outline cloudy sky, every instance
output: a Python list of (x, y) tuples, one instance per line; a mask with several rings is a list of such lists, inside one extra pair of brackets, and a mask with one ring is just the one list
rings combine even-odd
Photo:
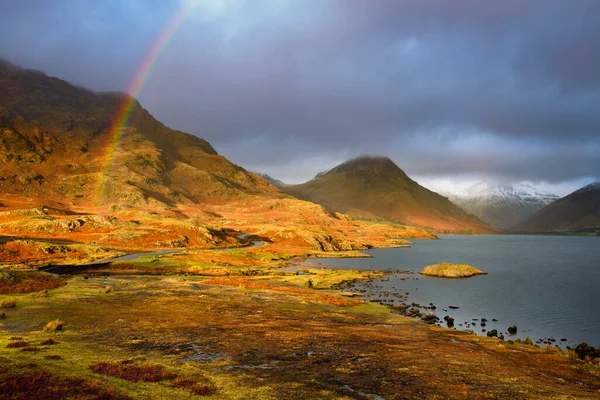
[[(230, 0), (199, 0), (159, 57), (138, 96), (143, 106), (168, 126), (192, 133), (210, 141), (220, 153), (250, 170), (264, 172), (289, 183), (307, 181), (316, 173), (360, 154), (386, 154), (418, 182), (456, 189), (483, 179), (501, 182), (531, 182), (562, 195), (600, 177), (600, 0)], [(95, 90), (127, 90), (155, 43), (161, 38), (173, 15), (190, 1), (142, 0), (0, 0), (0, 57)]]

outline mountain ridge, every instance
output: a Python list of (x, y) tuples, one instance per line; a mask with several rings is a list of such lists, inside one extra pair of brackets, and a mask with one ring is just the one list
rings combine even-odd
[(388, 157), (367, 155), (355, 158), (342, 163), (329, 170), (318, 174), (311, 180), (302, 184), (284, 186), (281, 190), (295, 197), (321, 204), (329, 210), (351, 214), (359, 218), (381, 218), (404, 223), (430, 227), (438, 231), (483, 233), (496, 231), (475, 217), (457, 207), (444, 197), (421, 186), (413, 180)]
[(505, 229), (516, 224), (559, 198), (553, 194), (542, 191), (529, 184), (524, 183), (514, 184), (495, 184), (487, 182), (479, 182), (462, 191), (455, 193), (444, 192), (444, 195), (457, 205), (488, 223), (501, 229)]
[[(204, 139), (167, 127), (158, 121), (135, 100), (126, 94), (117, 92), (98, 93), (76, 87), (58, 78), (50, 77), (40, 72), (22, 69), (5, 62), (0, 69), (0, 124), (3, 134), (0, 151), (3, 164), (0, 188), (9, 193), (43, 194), (45, 200), (53, 200), (67, 204), (90, 203), (95, 194), (89, 189), (101, 185), (101, 180), (107, 178), (106, 197), (98, 202), (122, 207), (146, 205), (150, 202), (165, 205), (198, 201), (216, 201), (223, 196), (235, 197), (257, 194), (280, 198), (284, 196), (261, 178), (226, 160)], [(134, 101), (128, 125), (122, 129), (119, 146), (113, 146), (111, 129), (117, 115), (124, 105)], [(116, 148), (112, 154), (107, 153), (111, 147)], [(101, 176), (108, 170), (111, 177)]]
[(574, 191), (568, 195), (550, 204), (537, 212), (527, 219), (509, 228), (510, 232), (527, 233), (583, 234), (596, 235), (600, 235), (600, 182), (594, 182)]

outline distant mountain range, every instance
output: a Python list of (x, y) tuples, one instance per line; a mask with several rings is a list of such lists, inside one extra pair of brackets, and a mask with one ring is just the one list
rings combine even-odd
[(270, 184), (280, 188), (288, 185), (281, 181), (274, 178), (267, 174), (257, 173), (260, 176), (266, 181)]
[[(276, 205), (265, 206), (265, 202), (273, 202), (286, 213), (284, 220), (304, 209), (304, 216), (326, 236), (340, 220), (319, 206), (293, 199), (289, 195), (322, 205), (330, 211), (348, 213), (360, 219), (373, 220), (382, 219), (431, 228), (439, 232), (462, 232), (485, 233), (498, 231), (469, 212), (499, 227), (505, 227), (557, 198), (528, 186), (511, 187), (476, 185), (459, 197), (451, 196), (465, 211), (446, 198), (421, 186), (410, 178), (388, 157), (362, 157), (345, 162), (303, 184), (287, 185), (268, 176), (258, 176), (231, 162), (221, 155), (204, 139), (165, 127), (128, 95), (120, 93), (96, 93), (35, 71), (26, 70), (0, 60), (0, 177), (1, 209), (11, 208), (11, 202), (30, 206), (37, 204), (101, 213), (136, 208), (151, 210), (183, 210), (200, 205), (257, 211), (266, 222)], [(597, 186), (591, 185), (543, 209), (512, 229), (527, 232), (567, 232), (594, 228), (599, 220)], [(131, 103), (133, 108), (127, 126), (115, 132), (113, 125), (124, 105)]]
[(489, 224), (502, 229), (508, 228), (522, 221), (547, 205), (559, 199), (557, 195), (542, 191), (528, 184), (521, 184), (505, 185), (482, 182), (471, 186), (459, 193), (451, 193), (440, 191), (440, 193), (468, 212), (473, 214)]
[(509, 228), (509, 231), (527, 233), (583, 234), (600, 235), (600, 181), (586, 186), (554, 202), (535, 213), (525, 220)]
[(439, 231), (484, 233), (496, 231), (492, 227), (458, 207), (444, 197), (421, 186), (410, 178), (389, 158), (364, 156), (345, 162), (328, 171), (319, 174), (313, 179), (303, 184), (280, 186), (281, 190), (295, 197), (320, 204), (332, 211), (347, 213), (358, 218), (377, 218), (430, 227)]

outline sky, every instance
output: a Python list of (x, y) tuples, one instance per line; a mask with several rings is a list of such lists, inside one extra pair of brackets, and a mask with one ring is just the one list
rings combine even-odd
[(249, 170), (266, 173), (287, 183), (299, 183), (348, 159), (365, 154), (389, 156), (414, 179), (427, 186), (456, 191), (478, 181), (505, 183), (527, 182), (562, 196), (600, 177), (600, 1), (596, 0), (187, 0), (0, 0), (0, 57), (98, 91), (128, 91), (155, 43), (162, 38), (172, 16), (183, 7), (193, 7), (153, 66), (138, 97), (141, 104), (166, 125), (205, 138), (223, 155)]

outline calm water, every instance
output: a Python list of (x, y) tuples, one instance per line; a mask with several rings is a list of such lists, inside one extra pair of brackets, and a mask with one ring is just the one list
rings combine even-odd
[[(408, 303), (414, 302), (425, 305), (433, 302), (438, 308), (434, 311), (441, 319), (446, 313), (455, 318), (455, 328), (467, 329), (465, 323), (473, 318), (488, 318), (487, 326), (483, 328), (477, 323), (469, 328), (480, 334), (485, 334), (481, 329), (496, 329), (503, 334), (512, 323), (520, 328), (517, 337), (537, 339), (554, 338), (557, 345), (575, 345), (583, 340), (594, 346), (600, 346), (600, 237), (526, 236), (518, 235), (442, 236), (440, 240), (417, 240), (410, 249), (378, 249), (366, 251), (374, 258), (364, 259), (314, 259), (311, 263), (323, 263), (333, 267), (347, 267), (366, 270), (408, 270), (419, 271), (425, 266), (443, 261), (470, 264), (490, 274), (463, 279), (449, 279), (400, 274), (391, 274), (370, 283), (358, 283), (353, 289), (367, 289), (371, 299), (398, 300), (391, 296), (384, 296), (385, 291), (404, 294), (408, 292)], [(456, 310), (447, 308), (449, 305), (458, 306)], [(568, 338), (566, 342), (560, 342), (560, 338)], [(494, 317), (499, 322), (491, 322)]]

